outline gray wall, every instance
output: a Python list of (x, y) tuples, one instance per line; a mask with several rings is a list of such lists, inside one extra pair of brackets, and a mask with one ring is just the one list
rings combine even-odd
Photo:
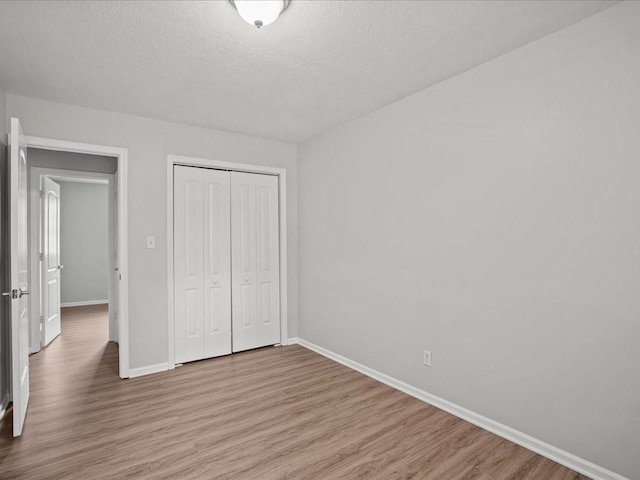
[(60, 195), (61, 261), (65, 268), (61, 272), (61, 304), (108, 300), (109, 263), (108, 240), (109, 231), (108, 218), (108, 185), (71, 182), (59, 182), (61, 189)]
[[(631, 478), (640, 478), (640, 348), (640, 73), (640, 2), (626, 2), (502, 57), (315, 138), (299, 147), (300, 337)], [(433, 368), (422, 367), (421, 350), (433, 351)]]
[[(6, 113), (6, 94), (0, 85), (0, 256), (1, 260), (0, 275), (0, 292), (8, 292), (8, 267), (7, 244), (8, 240), (7, 215), (7, 189), (8, 185), (7, 176), (7, 136), (9, 125)], [(0, 299), (0, 403), (9, 390), (9, 323), (8, 298), (3, 296)]]
[[(173, 154), (228, 161), (282, 167), (287, 169), (288, 217), (288, 287), (289, 336), (296, 336), (297, 314), (297, 146), (292, 144), (138, 117), (61, 104), (8, 94), (7, 109), (10, 115), (20, 118), (26, 135), (114, 146), (127, 148), (129, 163), (128, 209), (130, 366), (136, 368), (167, 362), (168, 354), (166, 207), (167, 203), (166, 186), (167, 154)], [(146, 249), (146, 238), (149, 234), (156, 236), (156, 249)]]
[(113, 157), (58, 151), (49, 150), (34, 148), (28, 148), (27, 159), (29, 168), (34, 167), (52, 168), (68, 170), (84, 171), (100, 173), (109, 173), (114, 174), (117, 170), (117, 158)]

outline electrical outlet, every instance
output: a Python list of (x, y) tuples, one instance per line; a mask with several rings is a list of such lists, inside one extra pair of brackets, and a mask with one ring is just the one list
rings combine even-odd
[(431, 367), (432, 365), (432, 355), (431, 351), (425, 350), (423, 350), (423, 364), (426, 366)]

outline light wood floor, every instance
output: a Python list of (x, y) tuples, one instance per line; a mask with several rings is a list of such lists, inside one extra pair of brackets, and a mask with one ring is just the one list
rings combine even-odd
[(124, 381), (117, 377), (117, 346), (107, 343), (107, 315), (104, 307), (76, 307), (63, 310), (62, 335), (43, 351), (31, 357), (31, 399), (23, 437), (11, 440), (11, 415), (7, 415), (0, 426), (0, 479), (261, 479), (314, 479), (553, 480), (583, 479), (587, 478), (299, 346), (261, 349), (212, 360), (192, 363), (173, 371)]

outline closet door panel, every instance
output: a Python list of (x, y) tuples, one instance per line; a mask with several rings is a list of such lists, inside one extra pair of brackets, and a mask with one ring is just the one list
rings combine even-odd
[(230, 172), (214, 170), (203, 170), (204, 174), (204, 323), (204, 358), (231, 354), (231, 265), (230, 224), (231, 220), (230, 201)]
[(279, 279), (279, 228), (278, 205), (278, 177), (267, 175), (255, 175), (256, 187), (256, 227), (257, 291), (257, 310), (258, 342), (260, 346), (280, 343), (280, 311), (279, 304), (280, 298)]
[(174, 166), (174, 237), (175, 327), (175, 362), (181, 363), (204, 358), (204, 284), (203, 280), (204, 264), (203, 231), (203, 185), (204, 175), (202, 169), (179, 166)]
[(257, 310), (256, 303), (256, 190), (255, 175), (241, 172), (231, 172), (231, 219), (232, 269), (233, 351), (236, 352), (258, 347), (258, 329), (256, 319)]

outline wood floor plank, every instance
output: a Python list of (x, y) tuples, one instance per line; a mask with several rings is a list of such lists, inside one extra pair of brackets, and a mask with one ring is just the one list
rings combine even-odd
[(63, 310), (62, 335), (43, 351), (30, 357), (31, 399), (22, 438), (11, 439), (11, 414), (7, 414), (0, 424), (0, 478), (38, 480), (58, 479), (73, 480), (99, 479), (180, 480), (232, 479), (251, 480), (317, 479), (426, 480), (588, 480), (581, 475), (429, 405), (298, 346), (266, 348), (205, 361), (194, 362), (165, 373), (127, 380), (118, 379), (118, 346), (108, 342), (107, 306), (71, 307)]

